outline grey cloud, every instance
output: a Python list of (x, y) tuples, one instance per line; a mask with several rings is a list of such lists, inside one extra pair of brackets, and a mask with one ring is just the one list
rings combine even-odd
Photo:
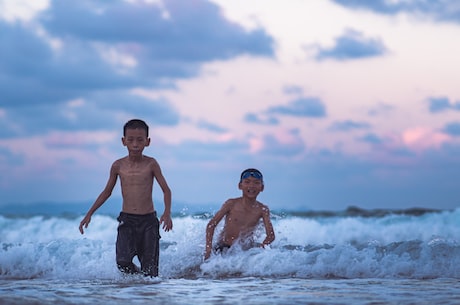
[(460, 102), (452, 103), (450, 101), (447, 97), (432, 97), (428, 99), (429, 109), (430, 113), (437, 113), (448, 110), (455, 110), (460, 111)]
[(279, 120), (276, 118), (272, 116), (270, 116), (267, 118), (264, 117), (264, 115), (260, 115), (253, 113), (247, 113), (244, 117), (244, 121), (248, 123), (251, 123), (265, 125), (277, 125), (279, 124)]
[(351, 0), (332, 0), (336, 3), (352, 9), (364, 9), (383, 14), (392, 14), (405, 13), (429, 16), (437, 21), (445, 21), (460, 22), (460, 7), (457, 0), (449, 0), (409, 1), (398, 1), (376, 0), (371, 1)]
[(222, 127), (216, 124), (203, 120), (202, 120), (197, 123), (198, 128), (204, 129), (215, 133), (224, 133), (228, 131), (228, 129)]
[(297, 155), (301, 153), (305, 150), (305, 145), (302, 139), (298, 135), (298, 130), (294, 129), (295, 130), (291, 130), (291, 135), (297, 140), (293, 143), (288, 144), (281, 142), (275, 137), (269, 134), (263, 137), (264, 143), (264, 147), (261, 153), (279, 157), (283, 158), (286, 157), (291, 157)]
[(302, 95), (303, 92), (303, 88), (299, 86), (293, 85), (288, 85), (283, 87), (283, 92), (287, 94), (297, 94)]
[(357, 59), (378, 56), (382, 55), (386, 53), (386, 49), (383, 43), (377, 38), (367, 38), (362, 33), (352, 30), (348, 30), (345, 34), (337, 38), (335, 44), (332, 48), (320, 48), (316, 57), (318, 60), (329, 59), (344, 60)]
[(384, 141), (378, 135), (371, 133), (369, 133), (364, 136), (358, 139), (361, 141), (375, 145), (382, 144)]
[(364, 122), (359, 122), (351, 120), (344, 120), (346, 121), (341, 121), (333, 123), (330, 127), (329, 130), (334, 131), (347, 131), (359, 129), (368, 129), (372, 126), (368, 123)]
[[(0, 42), (2, 54), (0, 58), (0, 97), (0, 106), (7, 107), (18, 107), (37, 104), (55, 104), (70, 99), (83, 96), (91, 91), (116, 87), (123, 88), (135, 85), (144, 85), (148, 82), (139, 79), (135, 81), (133, 77), (116, 74), (109, 65), (102, 61), (94, 49), (75, 42), (63, 45), (62, 54), (54, 56), (50, 46), (37, 36), (29, 32), (27, 28), (15, 25), (2, 24), (2, 32), (6, 35), (0, 35)], [(9, 50), (3, 53), (5, 47)]]
[(452, 122), (447, 124), (446, 124), (442, 131), (447, 134), (456, 137), (460, 137), (460, 122)]
[(187, 161), (187, 163), (192, 162), (213, 162), (218, 161), (220, 164), (229, 158), (235, 160), (242, 156), (247, 154), (249, 147), (247, 143), (237, 141), (215, 142), (208, 142), (192, 140), (188, 140), (174, 146), (167, 150), (169, 155), (171, 155), (177, 160)]
[[(170, 15), (169, 19), (162, 18), (160, 9), (153, 5), (120, 1), (64, 1), (59, 0), (51, 2), (50, 8), (39, 16), (35, 22), (43, 27), (52, 37), (61, 41), (60, 51), (53, 50), (43, 37), (35, 34), (35, 30), (20, 24), (1, 23), (0, 50), (2, 55), (0, 59), (0, 107), (14, 107), (44, 103), (54, 104), (76, 98), (85, 97), (98, 90), (117, 90), (135, 87), (159, 87), (172, 84), (177, 79), (195, 76), (199, 71), (200, 65), (206, 61), (226, 59), (243, 54), (258, 56), (273, 56), (273, 38), (260, 28), (249, 32), (224, 18), (216, 5), (206, 1), (179, 1), (173, 0), (165, 2)], [(102, 59), (100, 50), (109, 48), (134, 57), (137, 61), (137, 66), (126, 67), (124, 72), (120, 73), (117, 68)]]
[(57, 1), (43, 19), (48, 31), (60, 37), (70, 36), (85, 40), (112, 43), (132, 43), (141, 44), (146, 50), (145, 54), (157, 60), (187, 62), (229, 58), (244, 53), (267, 56), (273, 56), (272, 38), (259, 28), (248, 33), (241, 27), (224, 19), (218, 7), (208, 1), (196, 0), (185, 1), (175, 0), (168, 0), (163, 3), (170, 16), (169, 18), (162, 17), (163, 12), (158, 6), (145, 4), (131, 4), (125, 1)]
[[(52, 130), (61, 130), (65, 131), (82, 130), (102, 130), (119, 129), (126, 117), (136, 117), (144, 119), (151, 125), (173, 126), (179, 123), (179, 113), (165, 100), (148, 100), (144, 98), (121, 93), (101, 93), (87, 98), (81, 105), (75, 106), (70, 106), (66, 104), (51, 105), (38, 103), (27, 107), (8, 108), (2, 121), (5, 125), (2, 133), (0, 133), (0, 138), (17, 136), (34, 135), (48, 132)], [(19, 129), (14, 126), (22, 126)]]
[(326, 116), (326, 108), (322, 101), (317, 98), (310, 97), (308, 98), (300, 98), (292, 101), (287, 105), (283, 105), (271, 107), (267, 110), (267, 113), (272, 114), (284, 115), (291, 116), (302, 117), (306, 117), (321, 118)]
[(382, 103), (380, 103), (378, 104), (370, 109), (369, 108), (368, 115), (373, 116), (387, 115), (388, 114), (392, 111), (394, 110), (394, 106), (388, 104)]

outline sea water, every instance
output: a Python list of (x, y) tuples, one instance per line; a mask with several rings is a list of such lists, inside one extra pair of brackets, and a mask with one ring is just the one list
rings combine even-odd
[[(84, 235), (79, 234), (78, 227), (83, 215), (65, 216), (34, 216), (0, 215), (0, 304), (156, 304), (160, 302), (170, 304), (460, 304), (460, 209), (446, 211), (353, 211), (322, 213), (271, 213), (276, 239), (269, 247), (244, 250), (236, 244), (224, 254), (214, 255), (204, 262), (205, 228), (212, 214), (178, 214), (173, 216), (174, 228), (169, 232), (161, 231), (159, 277), (151, 278), (138, 275), (122, 275), (115, 265), (116, 216), (96, 213)], [(261, 241), (264, 237), (264, 228), (260, 225), (255, 235)], [(223, 228), (221, 223), (216, 229), (216, 233)]]

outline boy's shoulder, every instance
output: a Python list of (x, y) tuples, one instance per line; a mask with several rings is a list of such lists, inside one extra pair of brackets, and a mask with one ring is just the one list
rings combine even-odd
[(241, 201), (241, 198), (239, 197), (235, 198), (230, 198), (225, 201), (223, 207), (231, 207), (235, 205), (237, 203)]
[[(113, 164), (118, 163), (116, 164), (120, 164), (125, 163), (129, 161), (129, 155), (122, 157), (114, 161)], [(155, 158), (150, 156), (144, 155), (143, 156), (144, 161), (149, 162), (157, 162)]]
[(264, 210), (269, 211), (269, 207), (261, 202), (257, 201), (256, 204), (257, 208), (261, 210)]

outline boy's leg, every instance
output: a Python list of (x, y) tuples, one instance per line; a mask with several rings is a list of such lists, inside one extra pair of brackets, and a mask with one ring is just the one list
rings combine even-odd
[(141, 265), (141, 270), (145, 275), (154, 276), (158, 276), (159, 262), (159, 242), (160, 238), (159, 229), (159, 221), (155, 213), (148, 217), (143, 225), (144, 226), (142, 244), (139, 251), (138, 255)]
[(120, 215), (117, 219), (119, 222), (118, 228), (117, 230), (118, 232), (116, 244), (116, 258), (117, 266), (120, 271), (124, 273), (133, 274), (139, 272), (138, 268), (134, 265), (132, 261), (136, 254), (135, 235), (134, 237), (135, 232), (134, 228), (128, 219), (127, 215), (121, 212)]

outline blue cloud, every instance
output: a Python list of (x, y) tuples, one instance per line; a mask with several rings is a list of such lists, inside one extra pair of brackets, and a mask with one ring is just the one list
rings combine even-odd
[(364, 58), (378, 56), (385, 54), (386, 49), (380, 39), (364, 37), (362, 33), (353, 30), (349, 30), (342, 36), (337, 38), (335, 44), (332, 48), (320, 48), (316, 58), (321, 60), (330, 58), (340, 60), (346, 60)]
[(71, 3), (60, 1), (54, 2), (51, 10), (44, 15), (43, 22), (49, 32), (59, 37), (74, 37), (85, 40), (112, 43), (133, 43), (142, 44), (145, 49), (145, 55), (157, 60), (186, 62), (201, 61), (230, 58), (244, 53), (256, 55), (273, 56), (273, 39), (262, 30), (258, 29), (248, 32), (240, 26), (224, 19), (218, 6), (207, 1), (196, 0), (190, 1), (170, 0), (163, 3), (170, 17), (166, 18), (162, 17), (163, 12), (158, 6), (138, 3), (132, 4), (125, 1), (117, 1), (75, 1)]
[(216, 133), (224, 133), (228, 131), (228, 129), (222, 127), (216, 124), (211, 123), (203, 120), (199, 121), (197, 127), (203, 129)]
[(429, 107), (429, 111), (432, 113), (438, 113), (447, 110), (455, 110), (460, 111), (460, 102), (452, 103), (450, 101), (447, 97), (432, 97), (428, 99)]
[(384, 14), (396, 14), (402, 12), (416, 14), (423, 14), (431, 17), (437, 21), (447, 21), (460, 22), (460, 8), (456, 0), (440, 0), (418, 1), (398, 1), (376, 0), (371, 1), (351, 0), (332, 0), (335, 2), (343, 6), (355, 9), (365, 9)]
[(267, 111), (267, 113), (272, 114), (286, 115), (290, 116), (305, 117), (321, 118), (326, 116), (326, 108), (321, 99), (309, 97), (311, 98), (300, 98), (292, 101), (287, 105), (278, 106), (270, 107)]
[(371, 116), (375, 116), (386, 115), (392, 111), (393, 109), (394, 111), (394, 106), (388, 104), (380, 103), (370, 109), (369, 108), (368, 114)]
[(283, 91), (284, 93), (289, 94), (295, 94), (302, 95), (303, 91), (303, 88), (299, 86), (293, 85), (287, 85), (289, 86), (284, 86)]
[[(162, 12), (157, 6), (143, 3), (135, 3), (118, 0), (110, 1), (86, 0), (88, 1), (52, 1), (49, 9), (41, 14), (34, 22), (43, 28), (53, 38), (62, 42), (59, 51), (53, 49), (43, 36), (38, 36), (35, 30), (20, 24), (0, 23), (1, 32), (0, 41), (0, 107), (15, 107), (40, 103), (54, 104), (77, 98), (85, 98), (93, 92), (104, 90), (120, 90), (135, 87), (150, 87), (171, 86), (176, 79), (195, 76), (204, 62), (215, 60), (223, 60), (244, 54), (256, 56), (273, 56), (273, 38), (261, 29), (247, 31), (240, 26), (225, 19), (216, 5), (206, 1), (184, 1), (173, 0), (164, 2), (171, 18), (162, 18)], [(111, 64), (102, 59), (100, 50), (109, 48), (130, 55), (137, 61), (137, 65), (128, 67), (121, 73)]]
[(305, 150), (305, 145), (303, 141), (298, 134), (299, 133), (297, 129), (290, 130), (290, 132), (293, 137), (296, 140), (292, 143), (287, 144), (279, 141), (278, 139), (271, 135), (264, 136), (264, 147), (261, 153), (274, 156), (283, 157), (281, 158), (287, 157), (291, 157), (297, 155), (301, 153)]
[(174, 157), (175, 160), (180, 160), (189, 164), (192, 162), (218, 162), (220, 165), (228, 159), (235, 160), (242, 156), (246, 156), (249, 149), (249, 147), (247, 143), (231, 140), (233, 141), (226, 141), (222, 142), (212, 141), (211, 142), (191, 140), (188, 140), (176, 145), (172, 146), (161, 153)]
[(60, 104), (56, 105), (39, 103), (26, 107), (18, 107), (7, 109), (2, 121), (5, 125), (0, 133), (0, 138), (41, 134), (54, 130), (70, 131), (75, 130), (102, 130), (119, 129), (126, 119), (137, 117), (146, 120), (151, 126), (173, 126), (178, 124), (180, 119), (179, 113), (171, 105), (167, 100), (149, 100), (142, 97), (121, 93), (113, 93), (107, 92), (90, 96), (81, 105), (75, 106), (70, 106), (66, 104)]
[(358, 129), (367, 129), (371, 127), (371, 125), (365, 122), (358, 122), (351, 120), (346, 120), (344, 121), (336, 122), (331, 125), (329, 129), (333, 131), (348, 131)]
[(382, 144), (384, 141), (380, 137), (373, 133), (369, 133), (364, 136), (360, 138), (359, 139), (359, 140), (370, 144), (377, 145)]
[(460, 137), (460, 122), (453, 122), (445, 125), (445, 127), (441, 130), (445, 133), (452, 136), (456, 137)]
[(251, 123), (265, 125), (277, 125), (279, 124), (279, 120), (276, 118), (271, 116), (265, 119), (260, 115), (253, 113), (247, 113), (244, 117), (244, 121), (248, 123)]
[(80, 44), (70, 43), (63, 46), (62, 54), (54, 56), (50, 46), (34, 34), (30, 33), (28, 29), (17, 25), (1, 24), (2, 30), (0, 37), (1, 54), (0, 59), (0, 106), (7, 107), (18, 107), (40, 103), (45, 104), (54, 104), (75, 98), (85, 96), (89, 91), (114, 88), (125, 88), (136, 85), (144, 85), (150, 82), (138, 77), (118, 74), (108, 64), (101, 60), (95, 49)]

